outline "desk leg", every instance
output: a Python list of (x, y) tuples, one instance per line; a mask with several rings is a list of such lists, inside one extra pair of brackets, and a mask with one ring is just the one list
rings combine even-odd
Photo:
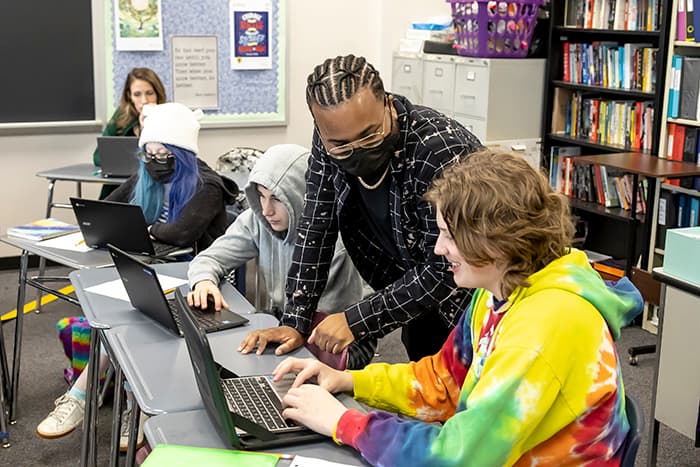
[(10, 402), (10, 411), (9, 413), (10, 423), (14, 423), (16, 419), (17, 415), (18, 392), (20, 372), (20, 360), (21, 352), (24, 310), (29, 252), (23, 249), (20, 259), (20, 267), (18, 289), (15, 326), (14, 346), (13, 353), (13, 363), (12, 388), (9, 396)]
[(136, 446), (139, 428), (139, 423), (141, 415), (141, 411), (139, 406), (134, 399), (132, 406), (133, 405), (130, 415), (130, 429), (128, 446), (125, 465), (128, 466), (133, 466), (135, 462)]
[(97, 399), (99, 379), (100, 337), (100, 330), (91, 327), (89, 356), (88, 367), (88, 381), (87, 385), (85, 411), (83, 423), (83, 431), (81, 449), (81, 467), (92, 467), (96, 466), (96, 439), (97, 417)]
[[(51, 217), (53, 205), (53, 197), (56, 180), (52, 179), (49, 180), (47, 197), (46, 216), (47, 218)], [(37, 288), (36, 308), (36, 312), (40, 314), (42, 306), (41, 304), (42, 291)], [(39, 277), (43, 276), (45, 268), (46, 262), (45, 257), (40, 257), (39, 264), (38, 275)]]
[(0, 364), (0, 442), (2, 443), (2, 447), (6, 448), (10, 447), (9, 434), (9, 406), (10, 402), (8, 397), (10, 390), (10, 377), (8, 370), (3, 328), (0, 323), (0, 359), (2, 360)]
[(654, 377), (652, 383), (652, 389), (651, 400), (649, 436), (648, 453), (648, 460), (647, 465), (650, 467), (656, 467), (658, 446), (659, 430), (660, 425), (655, 416), (655, 412), (657, 392), (659, 373), (659, 369), (664, 318), (665, 314), (666, 292), (666, 285), (662, 283), (660, 295), (660, 301), (656, 341), (656, 360), (654, 370)]
[[(42, 304), (41, 302), (43, 294), (41, 289), (37, 289), (36, 306), (35, 313), (40, 313), (42, 310)], [(46, 264), (46, 259), (42, 256), (39, 258), (38, 277), (42, 277), (44, 275)]]
[(120, 449), (119, 451), (121, 426), (122, 406), (123, 399), (122, 394), (122, 390), (124, 379), (123, 373), (119, 365), (115, 362), (113, 362), (115, 369), (115, 378), (112, 426), (110, 452), (110, 467), (118, 467), (119, 461)]

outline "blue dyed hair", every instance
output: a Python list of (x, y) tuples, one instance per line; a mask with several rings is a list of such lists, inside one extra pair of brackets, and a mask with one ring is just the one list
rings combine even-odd
[[(175, 170), (169, 181), (171, 185), (168, 202), (169, 207), (168, 216), (168, 222), (172, 222), (178, 219), (181, 212), (184, 207), (194, 195), (198, 186), (201, 182), (198, 168), (196, 155), (192, 152), (173, 145), (163, 144), (175, 156)], [(149, 225), (154, 223), (159, 217), (163, 203), (164, 187), (162, 183), (153, 179), (147, 172), (144, 161), (139, 162), (138, 179), (135, 185), (130, 202), (140, 206)]]

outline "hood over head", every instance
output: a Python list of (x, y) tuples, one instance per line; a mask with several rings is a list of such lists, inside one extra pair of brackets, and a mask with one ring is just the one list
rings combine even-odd
[[(293, 144), (281, 144), (270, 147), (256, 163), (250, 173), (245, 191), (248, 202), (251, 209), (267, 230), (277, 237), (282, 239), (287, 243), (294, 243), (297, 224), (302, 214), (305, 194), (305, 173), (307, 169), (310, 152), (307, 148)], [(289, 229), (285, 232), (275, 232), (262, 214), (262, 208), (257, 190), (258, 184), (271, 191), (286, 207), (289, 217)]]
[(514, 293), (523, 293), (530, 295), (542, 290), (556, 288), (568, 291), (582, 297), (593, 305), (603, 317), (607, 323), (611, 333), (616, 340), (619, 336), (621, 328), (629, 323), (642, 311), (643, 301), (641, 294), (629, 280), (625, 277), (614, 283), (603, 280), (591, 266), (585, 253), (579, 250), (571, 249), (570, 253), (553, 261), (544, 268), (529, 277), (530, 287), (523, 289), (517, 289)]

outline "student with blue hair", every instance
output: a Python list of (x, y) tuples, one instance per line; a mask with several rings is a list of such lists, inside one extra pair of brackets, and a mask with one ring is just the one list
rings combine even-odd
[[(238, 189), (232, 181), (223, 179), (198, 157), (198, 135), (200, 126), (201, 110), (192, 111), (180, 103), (166, 103), (158, 105), (145, 105), (142, 111), (143, 121), (139, 142), (140, 166), (137, 173), (129, 179), (109, 196), (108, 200), (135, 204), (141, 207), (148, 224), (151, 237), (162, 242), (178, 246), (192, 246), (196, 252), (209, 246), (216, 238), (224, 233), (228, 225), (225, 204), (233, 202)], [(55, 408), (37, 427), (37, 434), (44, 438), (57, 438), (67, 435), (83, 422), (87, 383), (87, 367), (85, 367), (69, 390), (55, 401)], [(122, 415), (122, 423), (120, 448), (125, 451), (128, 445), (129, 419), (128, 413)], [(143, 443), (142, 418), (139, 428), (138, 446)], [(107, 356), (100, 359), (100, 371), (107, 367)], [(128, 400), (128, 412), (132, 403)]]

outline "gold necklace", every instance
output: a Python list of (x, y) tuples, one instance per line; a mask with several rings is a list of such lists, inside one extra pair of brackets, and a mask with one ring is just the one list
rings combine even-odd
[(375, 184), (370, 185), (365, 182), (364, 181), (360, 176), (357, 177), (360, 183), (365, 189), (369, 190), (373, 190), (380, 186), (388, 173), (390, 166), (390, 164), (388, 164), (385, 170), (379, 179)]

